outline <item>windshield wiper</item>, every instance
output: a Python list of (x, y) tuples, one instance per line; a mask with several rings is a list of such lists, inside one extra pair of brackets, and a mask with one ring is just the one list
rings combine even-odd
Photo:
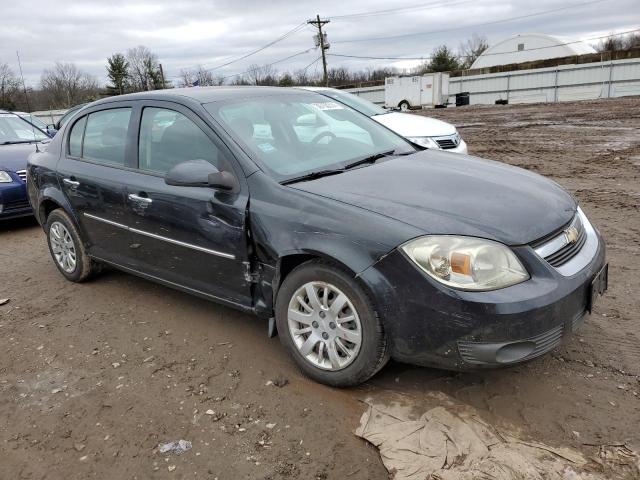
[(338, 169), (332, 169), (322, 170), (303, 175), (289, 179), (279, 182), (283, 185), (286, 185), (302, 181), (306, 181), (315, 179), (331, 175), (343, 173), (345, 170), (345, 168), (340, 168)]
[(382, 152), (369, 156), (346, 165), (342, 168), (321, 170), (282, 181), (281, 184), (285, 185), (302, 181), (306, 181), (315, 179), (330, 175), (339, 174), (364, 164), (373, 163), (382, 158), (394, 155), (395, 150), (384, 152)]
[(390, 151), (377, 153), (351, 163), (346, 165), (343, 170), (351, 169), (358, 166), (370, 163), (374, 163), (378, 160), (382, 158), (394, 155), (395, 149)]
[(34, 140), (21, 140), (19, 141), (4, 141), (0, 144), (4, 145), (17, 144), (31, 143), (38, 142)]

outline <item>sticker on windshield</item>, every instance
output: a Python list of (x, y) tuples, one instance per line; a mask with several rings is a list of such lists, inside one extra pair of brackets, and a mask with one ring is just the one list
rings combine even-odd
[(258, 145), (258, 149), (259, 147), (263, 152), (268, 153), (274, 151), (275, 151), (275, 147), (269, 143), (263, 143)]
[(344, 109), (344, 107), (338, 103), (334, 102), (324, 102), (320, 103), (312, 103), (311, 105), (316, 108), (320, 110), (337, 110)]

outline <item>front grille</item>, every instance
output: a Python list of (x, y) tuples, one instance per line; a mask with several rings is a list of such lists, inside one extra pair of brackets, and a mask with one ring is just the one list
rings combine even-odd
[(7, 212), (25, 209), (30, 207), (29, 201), (25, 199), (23, 200), (11, 201), (4, 204), (3, 212)]
[(546, 257), (545, 256), (545, 260), (554, 267), (558, 267), (566, 263), (577, 254), (584, 245), (587, 237), (586, 233), (583, 228), (580, 234), (577, 241), (574, 243), (570, 243), (566, 245), (556, 252)]
[[(533, 337), (511, 342), (506, 342), (505, 345), (510, 343), (521, 342), (533, 343), (534, 347), (532, 351), (524, 357), (515, 361), (523, 361), (532, 359), (550, 351), (561, 343), (563, 332), (563, 325), (560, 325), (548, 331)], [(458, 348), (459, 354), (466, 363), (475, 364), (500, 364), (501, 362), (496, 359), (491, 358), (487, 358), (485, 346), (490, 346), (492, 352), (497, 350), (500, 344), (494, 344), (479, 342), (458, 341)]]
[(20, 178), (22, 181), (26, 183), (27, 175), (27, 174), (26, 170), (19, 170), (21, 171), (16, 171), (16, 173)]
[(538, 255), (545, 259), (551, 265), (557, 268), (569, 262), (582, 248), (587, 240), (587, 233), (579, 214), (576, 214), (571, 223), (560, 232), (551, 237), (535, 243), (532, 246)]
[(451, 149), (455, 148), (459, 145), (460, 141), (459, 136), (456, 134), (448, 136), (442, 137), (435, 137), (434, 139), (435, 141), (441, 149)]

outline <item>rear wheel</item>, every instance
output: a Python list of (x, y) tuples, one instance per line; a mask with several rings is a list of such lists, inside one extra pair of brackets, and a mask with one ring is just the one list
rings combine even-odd
[(406, 100), (401, 102), (398, 105), (401, 111), (407, 111), (411, 108), (410, 107), (409, 103)]
[(302, 371), (311, 378), (319, 382), (338, 387), (352, 386), (364, 382), (382, 368), (388, 359), (386, 341), (382, 325), (371, 301), (365, 291), (352, 276), (338, 266), (322, 261), (311, 261), (299, 266), (288, 275), (279, 291), (276, 306), (276, 318), (280, 339)]
[(85, 246), (81, 239), (77, 229), (74, 223), (63, 209), (57, 209), (50, 213), (45, 226), (45, 230), (47, 234), (48, 244), (50, 252), (56, 266), (63, 276), (69, 280), (75, 282), (81, 282), (89, 278), (91, 275), (99, 270), (99, 265), (92, 261), (87, 254)]

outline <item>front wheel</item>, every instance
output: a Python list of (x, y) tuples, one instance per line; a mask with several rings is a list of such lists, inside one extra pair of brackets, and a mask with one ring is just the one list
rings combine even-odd
[(312, 261), (300, 265), (286, 277), (279, 291), (276, 303), (276, 319), (280, 340), (298, 365), (305, 374), (318, 382), (338, 387), (352, 386), (364, 382), (382, 368), (388, 359), (386, 339), (382, 325), (367, 293), (350, 274), (338, 266), (322, 261)]

